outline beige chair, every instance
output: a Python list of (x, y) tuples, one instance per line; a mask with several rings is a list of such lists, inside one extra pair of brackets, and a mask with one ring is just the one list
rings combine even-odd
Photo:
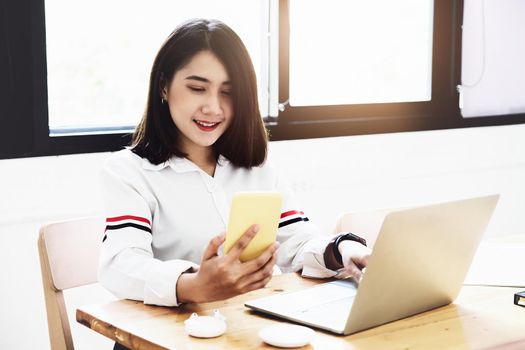
[(342, 214), (336, 222), (335, 233), (346, 232), (351, 232), (366, 239), (368, 246), (372, 248), (374, 245), (384, 220), (387, 214), (397, 209), (389, 208), (391, 209), (382, 209), (359, 212), (353, 212)]
[(41, 227), (39, 235), (38, 245), (48, 323), (50, 342), (52, 350), (74, 349), (69, 322), (62, 291), (68, 289), (97, 282), (98, 256), (104, 233), (105, 223), (104, 219), (100, 217), (90, 217), (48, 224)]

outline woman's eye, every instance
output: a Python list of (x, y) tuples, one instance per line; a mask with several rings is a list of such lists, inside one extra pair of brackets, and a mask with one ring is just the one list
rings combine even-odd
[(189, 89), (195, 92), (202, 92), (206, 89), (200, 87), (190, 86), (188, 86)]
[(223, 95), (229, 96), (230, 95), (230, 91), (229, 90), (226, 90), (221, 92)]

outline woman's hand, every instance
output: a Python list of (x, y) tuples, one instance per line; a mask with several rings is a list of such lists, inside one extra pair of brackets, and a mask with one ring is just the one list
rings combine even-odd
[(258, 225), (252, 225), (240, 238), (226, 255), (218, 256), (218, 249), (224, 242), (225, 238), (224, 234), (214, 237), (210, 242), (203, 255), (200, 267), (195, 273), (185, 273), (180, 276), (177, 283), (177, 296), (179, 302), (207, 302), (229, 298), (241, 294), (264, 287), (270, 281), (276, 258), (276, 251), (280, 243), (276, 242), (269, 247), (258, 257), (252, 260), (244, 262), (239, 261), (240, 255), (254, 237), (259, 229)]
[(362, 278), (364, 270), (368, 264), (371, 252), (371, 249), (358, 242), (349, 240), (345, 240), (340, 242), (338, 246), (342, 259), (344, 267), (338, 271), (337, 277), (348, 277), (352, 276), (357, 282), (360, 282)]

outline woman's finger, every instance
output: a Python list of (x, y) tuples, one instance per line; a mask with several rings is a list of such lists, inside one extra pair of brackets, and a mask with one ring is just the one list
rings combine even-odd
[(243, 235), (239, 238), (229, 251), (226, 256), (228, 256), (232, 260), (238, 260), (241, 254), (255, 236), (259, 230), (259, 225), (253, 225), (247, 229)]
[(246, 262), (243, 264), (243, 268), (245, 268), (246, 273), (249, 274), (253, 273), (263, 268), (276, 252), (279, 246), (279, 242), (275, 242), (267, 248), (263, 253), (256, 258)]
[(262, 288), (266, 286), (268, 284), (272, 277), (272, 275), (270, 275), (262, 280), (255, 282), (244, 287), (244, 293)]
[[(259, 281), (263, 280), (269, 276), (271, 276), (273, 272), (273, 267), (275, 264), (277, 257), (275, 253), (270, 256), (270, 257), (267, 261), (256, 270), (245, 274), (243, 278), (240, 281), (241, 286), (245, 286), (250, 285)], [(248, 270), (244, 270), (245, 272)]]
[(352, 262), (360, 268), (362, 269), (368, 265), (368, 262), (370, 255), (366, 254), (367, 255), (360, 255), (352, 257)]
[(220, 235), (213, 237), (210, 241), (203, 254), (202, 261), (205, 261), (210, 259), (213, 257), (218, 255), (218, 251), (219, 247), (224, 243), (225, 237), (224, 233), (220, 234)]
[(345, 262), (344, 267), (339, 270), (336, 276), (337, 278), (358, 277), (360, 276), (361, 272), (360, 268), (356, 265), (352, 259), (348, 260), (350, 261)]

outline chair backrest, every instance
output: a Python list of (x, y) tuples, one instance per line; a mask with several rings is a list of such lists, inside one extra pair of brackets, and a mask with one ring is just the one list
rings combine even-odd
[(390, 209), (381, 209), (358, 212), (353, 212), (342, 214), (336, 222), (335, 233), (347, 232), (351, 232), (361, 237), (365, 238), (369, 247), (373, 247), (385, 218), (387, 214), (397, 209), (392, 208)]
[(62, 291), (67, 289), (97, 282), (97, 272), (100, 247), (104, 233), (105, 221), (103, 217), (88, 217), (84, 218), (53, 223), (45, 225), (40, 228), (38, 244), (49, 332), (51, 346), (53, 350), (66, 350), (74, 349), (68, 318)]

